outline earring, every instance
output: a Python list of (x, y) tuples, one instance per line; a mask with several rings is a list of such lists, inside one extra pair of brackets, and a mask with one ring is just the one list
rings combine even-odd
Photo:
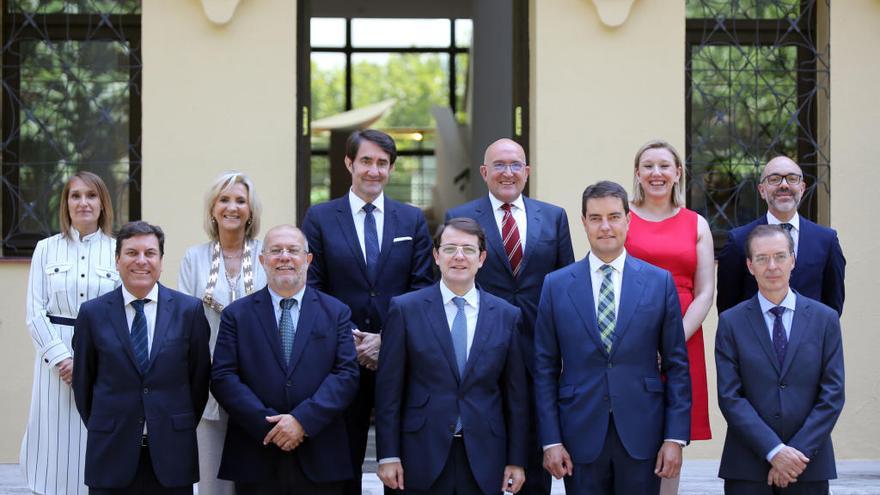
[(216, 218), (212, 217), (211, 221), (213, 225), (217, 225), (217, 221)]
[(250, 217), (246, 222), (246, 227), (250, 227), (252, 223), (252, 219)]

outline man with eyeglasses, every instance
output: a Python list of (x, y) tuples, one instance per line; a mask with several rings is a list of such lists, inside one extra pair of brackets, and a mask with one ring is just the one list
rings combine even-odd
[[(543, 281), (547, 274), (572, 263), (574, 259), (568, 221), (565, 211), (560, 207), (526, 197), (522, 194), (530, 173), (523, 148), (512, 139), (502, 138), (491, 144), (486, 150), (480, 172), (489, 190), (488, 195), (452, 209), (446, 213), (446, 218), (467, 217), (475, 219), (486, 232), (488, 254), (484, 265), (477, 275), (477, 284), (483, 289), (520, 308), (523, 314), (521, 345), (528, 372), (527, 377), (530, 397), (532, 388), (534, 372), (533, 329)], [(526, 495), (544, 495), (550, 493), (551, 480), (549, 475), (542, 467), (542, 451), (538, 444), (536, 429), (533, 422), (529, 427), (529, 461), (527, 467), (527, 481), (522, 493)]]
[(397, 155), (395, 142), (388, 134), (372, 129), (353, 131), (346, 142), (345, 165), (351, 175), (352, 183), (350, 191), (346, 195), (311, 207), (306, 214), (303, 229), (315, 259), (309, 269), (309, 285), (338, 298), (351, 308), (355, 342), (361, 369), (358, 395), (345, 415), (355, 476), (345, 487), (346, 495), (361, 495), (361, 470), (365, 455), (375, 392), (375, 375), (385, 317), (390, 299), (395, 296), (430, 285), (435, 280), (431, 265), (431, 240), (423, 213), (419, 208), (393, 200), (383, 193), (393, 170)]
[(783, 155), (769, 161), (762, 172), (758, 190), (761, 196), (767, 203), (767, 214), (746, 225), (730, 230), (727, 242), (718, 256), (717, 308), (720, 313), (753, 296), (757, 291), (756, 279), (746, 270), (745, 241), (751, 231), (759, 225), (780, 225), (788, 231), (793, 239), (797, 264), (791, 276), (791, 285), (798, 293), (826, 304), (842, 315), (844, 300), (844, 275), (846, 262), (835, 230), (817, 224), (799, 215), (797, 210), (805, 190), (805, 183), (802, 170), (794, 161)]
[(237, 494), (343, 494), (343, 484), (356, 474), (348, 461), (349, 447), (343, 413), (357, 394), (359, 373), (351, 330), (351, 311), (339, 300), (306, 286), (307, 272), (313, 256), (302, 232), (292, 225), (280, 225), (267, 232), (259, 258), (267, 275), (268, 286), (233, 303), (223, 311), (214, 355), (211, 389), (218, 402), (230, 416), (218, 478), (234, 481)]
[(828, 480), (837, 478), (831, 433), (844, 404), (844, 368), (839, 316), (833, 309), (794, 290), (789, 283), (796, 265), (793, 238), (784, 228), (776, 225), (761, 225), (751, 230), (746, 241), (746, 266), (757, 282), (758, 294), (722, 313), (719, 319), (715, 348), (719, 405), (728, 425), (718, 476), (725, 480), (725, 493), (729, 495), (828, 494)]
[(377, 375), (376, 412), (377, 456), (379, 460), (378, 477), (391, 489), (404, 490), (408, 494), (464, 494), (517, 492), (523, 484), (529, 397), (525, 387), (525, 374), (517, 336), (521, 310), (475, 286), (475, 277), (487, 257), (485, 236), (481, 227), (471, 218), (452, 218), (442, 225), (434, 239), (433, 256), (441, 274), (440, 283), (392, 299), (385, 325)]

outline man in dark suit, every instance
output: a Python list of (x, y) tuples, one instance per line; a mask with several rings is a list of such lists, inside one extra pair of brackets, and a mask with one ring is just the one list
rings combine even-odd
[(765, 225), (754, 228), (746, 240), (747, 268), (757, 281), (759, 293), (720, 315), (715, 348), (719, 405), (728, 423), (719, 476), (725, 479), (725, 493), (731, 495), (828, 494), (828, 480), (836, 478), (834, 454), (830, 435), (844, 404), (844, 368), (839, 317), (832, 309), (793, 290), (788, 284), (795, 264), (793, 239), (782, 227)]
[(803, 174), (799, 166), (786, 156), (779, 156), (769, 161), (762, 172), (758, 190), (768, 206), (767, 214), (744, 226), (731, 230), (727, 242), (718, 256), (717, 308), (719, 313), (753, 297), (758, 290), (755, 279), (746, 269), (745, 241), (751, 231), (758, 225), (781, 225), (789, 231), (793, 239), (797, 265), (791, 275), (790, 286), (802, 295), (819, 301), (833, 308), (840, 316), (844, 302), (844, 284), (845, 260), (835, 230), (817, 224), (799, 216), (797, 209), (805, 189)]
[(689, 439), (691, 401), (687, 354), (677, 292), (670, 273), (628, 255), (624, 248), (630, 217), (626, 190), (613, 182), (600, 182), (585, 188), (582, 204), (583, 222), (591, 246), (587, 258), (550, 274), (544, 284), (535, 327), (536, 376), (535, 381), (539, 434), (544, 450), (544, 466), (557, 478), (567, 475), (565, 482), (567, 494), (637, 494), (658, 493), (661, 477), (677, 477), (681, 463), (681, 449)]
[(198, 481), (198, 456), (195, 430), (207, 401), (210, 364), (209, 327), (200, 301), (158, 284), (164, 251), (164, 234), (160, 228), (141, 221), (125, 224), (118, 233), (116, 243), (116, 266), (122, 280), (122, 287), (82, 305), (75, 325), (73, 387), (77, 408), (88, 430), (85, 472), (85, 481), (91, 494), (192, 494), (192, 484)]
[(361, 468), (364, 458), (375, 392), (375, 374), (381, 342), (380, 336), (390, 298), (433, 283), (431, 263), (431, 242), (424, 215), (418, 208), (395, 201), (385, 196), (383, 191), (392, 171), (397, 155), (394, 141), (385, 133), (369, 129), (353, 132), (346, 143), (345, 164), (352, 177), (352, 187), (347, 195), (312, 207), (307, 212), (302, 228), (315, 259), (309, 269), (309, 285), (339, 299), (351, 309), (358, 360), (362, 366), (358, 395), (345, 415), (355, 477), (346, 485), (345, 494), (361, 495)]
[(387, 316), (377, 378), (376, 423), (379, 476), (388, 487), (416, 494), (496, 494), (505, 489), (517, 493), (523, 482), (529, 398), (525, 388), (525, 375), (517, 334), (521, 314), (517, 308), (475, 286), (475, 276), (486, 258), (484, 233), (477, 222), (468, 218), (455, 218), (446, 222), (434, 239), (434, 257), (441, 273), (441, 281), (437, 284), (393, 299)]
[(222, 313), (212, 371), (212, 392), (230, 418), (218, 477), (235, 481), (237, 494), (341, 494), (344, 481), (350, 479), (353, 473), (347, 460), (349, 451), (343, 412), (357, 393), (358, 371), (348, 308), (338, 300), (306, 286), (307, 273), (312, 257), (303, 233), (293, 226), (283, 225), (272, 229), (266, 234), (260, 259), (267, 275), (268, 286), (228, 306)]
[[(446, 213), (446, 218), (467, 217), (475, 219), (486, 233), (488, 254), (484, 265), (477, 274), (476, 283), (483, 289), (520, 308), (523, 316), (521, 346), (528, 371), (527, 382), (529, 397), (533, 396), (534, 357), (533, 344), (533, 328), (544, 277), (549, 273), (572, 263), (574, 259), (567, 216), (563, 208), (522, 196), (530, 171), (523, 148), (513, 140), (502, 138), (491, 144), (486, 150), (480, 172), (489, 190), (488, 195), (452, 209)], [(537, 439), (535, 424), (531, 422), (529, 429), (529, 456), (526, 468), (526, 483), (522, 491), (523, 495), (545, 495), (550, 493), (551, 481), (549, 474), (542, 467), (542, 451)], [(534, 417), (534, 401), (530, 401), (531, 411)]]

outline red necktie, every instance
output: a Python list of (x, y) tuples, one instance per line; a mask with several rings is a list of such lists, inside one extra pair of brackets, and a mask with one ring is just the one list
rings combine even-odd
[(517, 277), (523, 255), (523, 251), (516, 222), (511, 212), (511, 204), (505, 202), (501, 207), (504, 211), (504, 215), (502, 221), (502, 238), (504, 246), (514, 277)]

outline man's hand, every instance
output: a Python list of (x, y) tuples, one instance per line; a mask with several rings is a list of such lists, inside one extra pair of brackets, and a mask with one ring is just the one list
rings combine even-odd
[(352, 331), (355, 339), (356, 350), (358, 357), (358, 362), (363, 366), (371, 370), (376, 370), (378, 366), (378, 361), (381, 343), (381, 337), (378, 333), (363, 332), (354, 328)]
[(73, 360), (72, 358), (66, 358), (55, 365), (57, 370), (58, 370), (60, 377), (67, 385), (71, 385), (72, 380)]
[(268, 445), (270, 442), (275, 444), (284, 451), (291, 451), (298, 447), (304, 440), (305, 433), (303, 428), (296, 418), (289, 414), (281, 414), (266, 417), (267, 421), (275, 425), (266, 436), (263, 441), (263, 445)]
[(525, 479), (524, 469), (522, 467), (513, 465), (507, 465), (504, 471), (504, 475), (502, 483), (501, 490), (503, 492), (517, 493), (523, 486)]
[(561, 479), (564, 476), (573, 474), (573, 463), (566, 449), (561, 444), (547, 448), (544, 453), (543, 467), (552, 475), (557, 479)]
[(797, 482), (795, 478), (791, 478), (774, 467), (769, 470), (767, 484), (771, 486), (775, 485), (776, 486), (781, 488), (785, 488), (791, 483)]
[(404, 472), (401, 462), (390, 462), (388, 463), (379, 464), (377, 474), (380, 479), (385, 485), (394, 490), (404, 490)]
[(682, 447), (679, 443), (670, 441), (664, 441), (658, 453), (654, 473), (661, 478), (674, 478), (679, 476), (682, 462)]
[(803, 472), (810, 460), (802, 453), (793, 447), (787, 446), (783, 446), (774, 456), (770, 461), (774, 469), (791, 480), (796, 479)]

